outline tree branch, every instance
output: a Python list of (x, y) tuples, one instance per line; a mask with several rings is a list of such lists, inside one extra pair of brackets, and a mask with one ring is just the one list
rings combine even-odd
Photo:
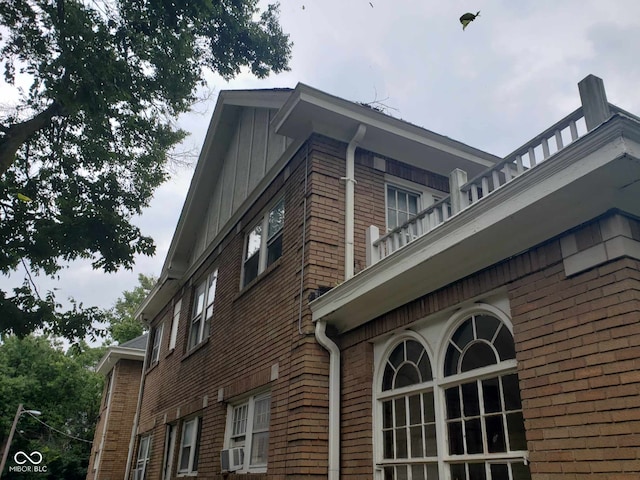
[(55, 100), (49, 107), (32, 118), (23, 122), (12, 124), (2, 127), (4, 134), (0, 139), (0, 177), (8, 170), (15, 160), (16, 153), (19, 149), (30, 137), (50, 124), (52, 119), (57, 116), (64, 115), (64, 109), (62, 105)]

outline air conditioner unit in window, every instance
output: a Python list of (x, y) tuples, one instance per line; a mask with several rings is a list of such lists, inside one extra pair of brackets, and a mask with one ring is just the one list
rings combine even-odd
[(237, 447), (235, 448), (225, 449), (221, 451), (221, 470), (224, 472), (228, 472), (235, 471), (241, 469), (244, 463), (244, 447)]

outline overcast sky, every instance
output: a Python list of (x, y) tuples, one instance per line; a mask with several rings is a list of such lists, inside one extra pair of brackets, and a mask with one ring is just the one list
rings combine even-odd
[[(192, 133), (181, 148), (197, 158), (219, 90), (283, 87), (294, 87), (299, 81), (345, 99), (361, 102), (379, 101), (387, 107), (389, 114), (503, 157), (579, 106), (578, 82), (591, 72), (604, 80), (609, 102), (640, 115), (640, 0), (371, 0), (281, 0), (281, 24), (294, 43), (291, 71), (260, 81), (245, 73), (228, 83), (213, 75), (208, 76), (211, 93), (209, 100), (195, 106), (195, 112), (180, 119), (181, 127)], [(135, 222), (157, 242), (157, 254), (154, 258), (140, 257), (134, 270), (108, 275), (91, 269), (91, 265), (79, 262), (62, 271), (57, 286), (60, 300), (71, 295), (86, 305), (111, 306), (123, 291), (135, 287), (138, 273), (159, 275), (189, 184), (193, 169), (183, 169), (157, 191), (150, 208)], [(482, 13), (464, 32), (458, 19), (464, 12)], [(54, 285), (41, 279), (41, 291)], [(6, 278), (0, 285), (8, 288)]]

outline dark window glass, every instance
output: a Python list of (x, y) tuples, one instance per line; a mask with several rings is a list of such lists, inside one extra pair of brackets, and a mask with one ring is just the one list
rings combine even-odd
[(486, 475), (485, 464), (472, 463), (474, 464), (468, 464), (469, 472), (469, 480), (486, 480)]
[(514, 413), (507, 414), (507, 426), (509, 435), (510, 450), (526, 450), (527, 448), (524, 425), (524, 421), (522, 412), (516, 412)]
[(425, 472), (425, 468), (424, 465), (414, 465), (411, 467), (412, 475), (412, 480), (426, 480)]
[(498, 378), (490, 378), (492, 379), (483, 380), (482, 383), (483, 396), (485, 411), (487, 413), (494, 413), (502, 411), (501, 403), (500, 398), (500, 392), (498, 382)]
[(483, 446), (482, 437), (481, 422), (479, 418), (465, 421), (465, 433), (466, 439), (467, 453), (471, 454), (483, 452)]
[(404, 362), (405, 358), (404, 349), (404, 341), (395, 348), (389, 357), (389, 363), (397, 369), (400, 365), (400, 364)]
[(421, 405), (421, 398), (419, 394), (415, 395), (409, 397), (409, 415), (410, 425), (417, 425), (422, 424)]
[(509, 473), (507, 464), (491, 464), (490, 467), (492, 480), (509, 480)]
[(267, 247), (267, 266), (271, 265), (274, 261), (281, 257), (282, 253), (282, 234), (281, 234), (271, 241)]
[(412, 363), (418, 364), (421, 357), (424, 351), (424, 349), (421, 344), (417, 342), (409, 339), (406, 343), (407, 361), (414, 362)]
[(408, 386), (420, 383), (420, 379), (419, 374), (415, 366), (406, 362), (405, 364), (401, 366), (396, 375), (394, 386), (395, 388), (399, 388)]
[(466, 372), (475, 369), (495, 364), (497, 363), (494, 351), (489, 345), (483, 342), (477, 342), (472, 345), (465, 351), (461, 365), (461, 372)]
[(422, 426), (410, 427), (411, 456), (413, 458), (420, 458), (424, 456), (424, 450), (423, 439), (422, 432)]
[(404, 397), (395, 400), (395, 426), (406, 426), (406, 413), (405, 398)]
[(465, 465), (463, 464), (453, 464), (455, 465), (451, 465), (451, 476), (452, 480), (466, 480), (467, 476), (466, 478)]
[(448, 423), (449, 450), (449, 454), (453, 455), (458, 454), (463, 454), (464, 452), (463, 442), (462, 423), (458, 421)]
[(387, 480), (395, 480), (394, 468), (392, 467), (385, 467), (384, 470), (384, 479)]
[(515, 348), (513, 338), (511, 334), (508, 329), (503, 324), (494, 342), (494, 346), (498, 352), (501, 361), (511, 359), (515, 359)]
[(396, 458), (408, 458), (407, 435), (407, 431), (404, 427), (400, 429), (396, 429)]
[(529, 466), (525, 465), (522, 463), (513, 463), (512, 468), (513, 480), (531, 480), (531, 476)]
[(408, 471), (407, 466), (404, 465), (396, 466), (397, 480), (408, 480)]
[(474, 339), (473, 330), (472, 319), (470, 318), (462, 324), (456, 331), (452, 337), (453, 342), (462, 350), (466, 345)]
[(382, 386), (382, 390), (385, 391), (392, 389), (393, 387), (394, 370), (391, 366), (387, 364), (383, 377)]
[(502, 416), (501, 414), (496, 416), (490, 416), (485, 418), (486, 426), (488, 450), (492, 453), (506, 451), (506, 446)]
[(492, 316), (484, 315), (477, 315), (476, 318), (476, 326), (477, 338), (486, 340), (490, 342), (492, 341), (497, 329), (500, 325), (500, 321), (496, 318)]
[(425, 433), (426, 449), (426, 456), (437, 456), (437, 446), (435, 425), (426, 425), (424, 428)]
[(383, 454), (385, 459), (390, 459), (394, 458), (393, 443), (393, 430), (383, 432)]
[(258, 274), (259, 262), (259, 255), (255, 254), (249, 259), (245, 262), (244, 279), (244, 284), (245, 286), (251, 282), (252, 280), (256, 278)]
[(392, 401), (384, 401), (382, 407), (383, 405), (383, 428), (387, 429), (388, 428), (392, 428), (393, 426)]
[(447, 351), (445, 359), (445, 376), (449, 376), (458, 373), (458, 364), (460, 356), (460, 352), (454, 347), (450, 345)]
[(522, 408), (518, 379), (516, 374), (506, 375), (507, 376), (502, 377), (503, 393), (504, 391), (505, 408), (507, 411), (512, 410), (521, 410)]
[(434, 422), (435, 420), (434, 401), (433, 392), (427, 392), (423, 394), (424, 419), (425, 422)]
[(436, 464), (428, 464), (427, 467), (427, 480), (438, 480), (439, 478), (438, 465)]
[(479, 401), (477, 383), (473, 381), (472, 383), (462, 384), (462, 392), (464, 408), (464, 412), (465, 416), (475, 416), (480, 415), (480, 406)]
[(419, 370), (422, 377), (423, 382), (427, 381), (432, 380), (432, 372), (429, 359), (425, 351), (418, 365)]
[(445, 393), (447, 414), (447, 418), (450, 419), (460, 418), (461, 414), (460, 403), (460, 397), (458, 387), (454, 387), (446, 389)]

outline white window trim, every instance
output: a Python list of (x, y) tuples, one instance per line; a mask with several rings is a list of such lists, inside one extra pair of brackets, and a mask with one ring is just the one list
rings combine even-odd
[(177, 433), (177, 424), (167, 424), (165, 431), (165, 438), (162, 479), (169, 480), (173, 477), (174, 461), (174, 456)]
[[(272, 239), (268, 237), (269, 215), (280, 203), (284, 203), (284, 197), (280, 197), (277, 201), (273, 202), (264, 212), (261, 219), (253, 224), (245, 233), (244, 243), (242, 257), (242, 263), (241, 288), (244, 288), (249, 282), (245, 284), (245, 268), (248, 258), (245, 258), (250, 235), (258, 225), (262, 226), (259, 251), (255, 254), (259, 254), (258, 263), (258, 271), (256, 277), (252, 281), (265, 271), (267, 267), (268, 256), (267, 249), (269, 241), (274, 240), (283, 235), (284, 225), (277, 234), (273, 235)], [(286, 219), (286, 203), (284, 206)]]
[[(383, 465), (410, 464), (412, 459), (392, 460), (383, 460), (382, 418), (382, 400), (403, 396), (410, 392), (434, 391), (434, 408), (436, 415), (436, 436), (438, 443), (438, 470), (441, 478), (449, 478), (449, 466), (453, 463), (475, 461), (493, 463), (501, 461), (522, 460), (528, 465), (528, 451), (518, 451), (478, 454), (449, 455), (446, 422), (445, 388), (465, 383), (472, 379), (481, 379), (517, 373), (517, 360), (508, 360), (468, 372), (444, 377), (444, 365), (448, 341), (459, 326), (471, 315), (487, 314), (498, 318), (513, 336), (513, 327), (510, 317), (502, 310), (492, 305), (481, 303), (477, 303), (468, 307), (460, 309), (446, 319), (434, 322), (443, 326), (440, 335), (431, 337), (432, 343), (415, 331), (407, 330), (398, 335), (392, 335), (374, 349), (375, 366), (373, 392), (373, 443), (374, 479), (383, 480)], [(386, 392), (382, 392), (382, 382), (386, 360), (391, 352), (401, 341), (408, 339), (417, 340), (424, 346), (431, 362), (433, 381)], [(437, 348), (431, 346), (436, 342)]]
[(169, 350), (174, 350), (176, 345), (177, 335), (181, 310), (182, 303), (182, 299), (179, 299), (175, 304), (173, 314), (170, 334), (169, 343)]
[[(177, 467), (177, 476), (192, 476), (197, 475), (197, 465), (194, 470), (194, 467), (195, 454), (199, 447), (197, 444), (199, 436), (199, 432), (202, 427), (201, 424), (201, 417), (193, 417), (182, 422), (181, 435)], [(195, 427), (189, 440), (191, 443), (189, 444), (190, 448), (188, 465), (186, 470), (180, 470), (180, 468), (182, 461), (183, 450), (185, 446), (185, 439), (186, 425), (195, 422)]]
[[(215, 313), (215, 301), (218, 279), (218, 267), (206, 276), (204, 280), (197, 285), (194, 291), (194, 302), (190, 317), (189, 328), (187, 334), (188, 350), (192, 350), (202, 343), (210, 335), (211, 321)], [(194, 311), (197, 304), (197, 292), (204, 285), (203, 296), (203, 308), (201, 312), (197, 314)], [(192, 327), (194, 322), (199, 317), (201, 317), (195, 342), (192, 345)], [(213, 285), (214, 293), (214, 297), (211, 304), (207, 304), (211, 286), (211, 278), (216, 277)], [(207, 317), (207, 310), (210, 305), (212, 309), (211, 317)], [(209, 332), (205, 337), (205, 325), (209, 322)]]
[(150, 366), (156, 365), (159, 361), (164, 327), (164, 321), (154, 328), (153, 333), (153, 341), (152, 348), (150, 354)]
[[(138, 447), (138, 452), (136, 458), (136, 465), (134, 470), (133, 475), (134, 480), (144, 480), (146, 477), (146, 470), (150, 459), (151, 445), (151, 434), (141, 435)], [(143, 442), (145, 443), (144, 457), (141, 457)], [(142, 460), (142, 466), (140, 465)]]
[[(266, 473), (269, 465), (250, 466), (253, 433), (254, 407), (256, 400), (260, 400), (268, 397), (271, 399), (271, 391), (261, 391), (261, 392), (242, 398), (241, 400), (230, 403), (227, 408), (227, 417), (224, 440), (224, 449), (234, 448), (231, 444), (233, 431), (233, 415), (235, 408), (248, 404), (247, 420), (247, 424), (245, 432), (244, 455), (244, 463), (242, 468), (234, 473)], [(269, 426), (269, 434), (271, 432)]]
[(418, 195), (418, 213), (425, 209), (437, 201), (447, 196), (447, 193), (398, 177), (386, 174), (385, 179), (384, 195), (385, 203), (385, 229), (388, 229), (388, 207), (387, 190), (389, 186), (397, 188)]

